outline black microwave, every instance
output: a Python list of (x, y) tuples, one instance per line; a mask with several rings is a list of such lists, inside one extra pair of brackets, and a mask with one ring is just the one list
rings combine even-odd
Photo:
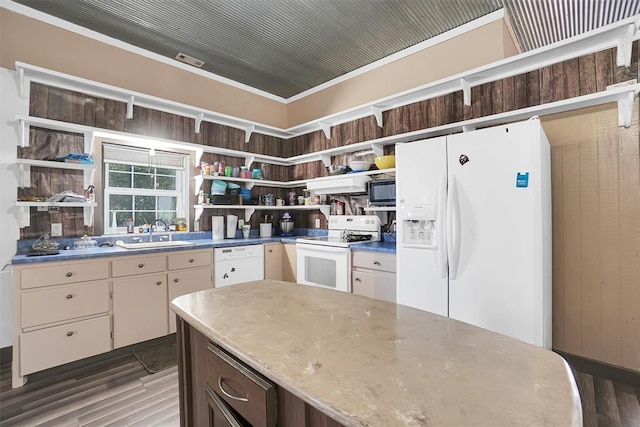
[(368, 182), (368, 188), (369, 204), (375, 206), (390, 206), (396, 204), (396, 181), (393, 179), (389, 179), (385, 180), (373, 180)]

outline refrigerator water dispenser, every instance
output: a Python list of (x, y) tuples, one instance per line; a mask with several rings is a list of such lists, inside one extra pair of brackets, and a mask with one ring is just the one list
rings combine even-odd
[(407, 207), (403, 206), (400, 213), (403, 230), (402, 231), (402, 244), (406, 246), (418, 246), (427, 249), (435, 249), (437, 246), (437, 204), (421, 204)]

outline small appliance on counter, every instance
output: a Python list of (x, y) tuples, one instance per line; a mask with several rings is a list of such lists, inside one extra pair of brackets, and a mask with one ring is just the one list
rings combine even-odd
[(282, 217), (280, 221), (280, 235), (283, 236), (291, 236), (293, 235), (294, 223), (292, 219), (290, 214), (287, 212), (285, 212)]

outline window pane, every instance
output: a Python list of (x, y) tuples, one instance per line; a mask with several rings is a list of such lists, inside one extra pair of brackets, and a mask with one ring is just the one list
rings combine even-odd
[[(116, 212), (116, 216), (117, 226), (122, 227), (126, 226), (126, 220), (131, 217), (133, 217), (133, 215), (131, 211), (125, 211), (123, 212)], [(111, 221), (111, 214), (109, 220)], [(109, 224), (112, 225), (114, 224)]]
[(154, 219), (154, 215), (153, 213), (145, 212), (136, 212), (134, 219), (134, 224), (137, 226), (141, 226), (146, 223), (150, 223)]
[(149, 175), (136, 175), (138, 174), (134, 175), (134, 188), (151, 189), (155, 188), (154, 187), (154, 183), (153, 176)]
[(132, 166), (130, 165), (114, 163), (110, 163), (109, 166), (110, 171), (118, 171), (131, 172)]
[(152, 167), (134, 166), (134, 172), (136, 173), (153, 174), (154, 172), (154, 168)]
[(159, 211), (157, 216), (168, 224), (166, 225), (170, 225), (175, 222), (176, 214), (174, 210), (173, 212), (167, 211)]
[(157, 182), (156, 187), (157, 189), (166, 190), (175, 190), (176, 188), (176, 181), (175, 177), (157, 176)]
[(177, 198), (175, 197), (159, 196), (157, 199), (157, 209), (160, 210), (170, 210), (175, 211), (177, 206)]
[(109, 176), (109, 187), (131, 188), (131, 173), (114, 172), (110, 169)]
[(156, 209), (156, 196), (135, 196), (135, 206), (136, 210), (140, 210), (155, 211)]
[(109, 210), (131, 210), (133, 207), (132, 203), (133, 201), (133, 196), (129, 195), (111, 195), (109, 202)]
[(171, 169), (157, 168), (155, 172), (159, 175), (176, 176), (176, 171), (175, 169)]

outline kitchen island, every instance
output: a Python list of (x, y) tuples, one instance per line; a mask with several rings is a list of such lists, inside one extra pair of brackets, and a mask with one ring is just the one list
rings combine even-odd
[[(520, 425), (582, 425), (580, 400), (570, 368), (560, 356), (548, 350), (454, 320), (407, 307), (346, 293), (275, 281), (258, 281), (223, 288), (206, 290), (177, 298), (170, 304), (178, 316), (181, 417), (183, 425), (206, 425), (217, 417), (212, 399), (234, 408), (254, 425), (274, 425), (276, 415), (279, 426), (323, 425), (386, 426), (427, 425), (450, 426), (473, 425), (511, 426)], [(230, 365), (260, 379), (243, 387), (244, 378), (232, 378)], [(242, 406), (255, 411), (245, 417)]]

